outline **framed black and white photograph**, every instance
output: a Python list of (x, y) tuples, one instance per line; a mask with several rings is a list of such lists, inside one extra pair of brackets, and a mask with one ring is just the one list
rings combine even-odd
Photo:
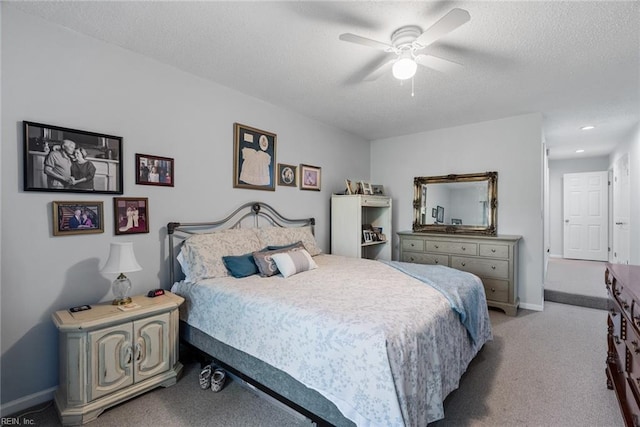
[(144, 154), (140, 154), (136, 153), (135, 157), (136, 173), (136, 184), (143, 185), (168, 186), (173, 187), (175, 182), (174, 159), (170, 158)]
[(23, 121), (24, 159), (24, 173), (23, 178), (25, 191), (39, 191), (108, 194), (123, 194), (122, 137), (31, 122)]
[(233, 188), (240, 188), (275, 191), (276, 155), (276, 147), (277, 139), (276, 134), (240, 124), (234, 122), (234, 143)]
[(370, 230), (363, 230), (363, 242), (366, 243), (370, 243), (374, 241), (374, 235), (372, 231)]
[(303, 164), (300, 164), (300, 176), (301, 174), (300, 189), (302, 190), (306, 190), (321, 191), (321, 169), (320, 167)]
[(103, 233), (104, 229), (103, 201), (52, 201), (53, 213), (53, 235), (56, 236)]
[(148, 198), (132, 197), (114, 197), (114, 209), (115, 235), (128, 234), (132, 234), (149, 233), (149, 207)]
[(292, 165), (284, 164), (278, 164), (278, 186), (284, 186), (297, 187), (296, 173), (297, 167)]
[(437, 206), (437, 214), (436, 221), (439, 223), (443, 223), (444, 221), (444, 207), (440, 206)]

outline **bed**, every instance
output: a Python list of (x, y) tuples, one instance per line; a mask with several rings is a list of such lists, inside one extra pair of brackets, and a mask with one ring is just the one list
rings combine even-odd
[[(469, 363), (492, 336), (482, 282), (473, 275), (444, 267), (350, 258), (321, 253), (313, 236), (314, 219), (287, 219), (265, 203), (251, 202), (240, 207), (223, 220), (204, 223), (170, 222), (168, 226), (172, 291), (186, 298), (181, 310), (181, 341), (213, 358), (217, 363), (321, 425), (422, 426), (444, 417), (443, 400), (456, 388)], [(258, 275), (244, 270), (248, 259), (256, 263)]]

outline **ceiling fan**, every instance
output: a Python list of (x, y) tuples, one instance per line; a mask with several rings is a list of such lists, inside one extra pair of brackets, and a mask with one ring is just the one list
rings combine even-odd
[(420, 27), (413, 25), (402, 26), (391, 34), (391, 43), (386, 43), (349, 33), (339, 35), (340, 40), (358, 44), (395, 54), (395, 56), (372, 70), (364, 79), (370, 81), (378, 78), (391, 66), (393, 75), (396, 79), (403, 80), (409, 79), (415, 75), (418, 64), (439, 71), (445, 72), (460, 67), (461, 64), (431, 55), (418, 52), (435, 42), (440, 38), (461, 26), (470, 20), (470, 15), (465, 9), (454, 8), (433, 25), (423, 32)]

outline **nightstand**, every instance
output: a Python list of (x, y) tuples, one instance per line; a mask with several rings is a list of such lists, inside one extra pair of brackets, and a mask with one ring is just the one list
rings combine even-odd
[(167, 387), (175, 384), (184, 366), (178, 361), (179, 351), (179, 325), (178, 308), (185, 299), (181, 297), (166, 291), (165, 295), (152, 298), (141, 296), (134, 296), (132, 301), (141, 307), (125, 311), (110, 303), (96, 304), (89, 310), (72, 313), (65, 309), (52, 314), (53, 320), (59, 331), (59, 387), (55, 395), (56, 408), (64, 425), (74, 425), (83, 424), (95, 419), (106, 409), (159, 386)]

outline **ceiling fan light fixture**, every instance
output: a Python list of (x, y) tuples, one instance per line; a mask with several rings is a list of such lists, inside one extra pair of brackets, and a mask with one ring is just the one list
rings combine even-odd
[(394, 77), (399, 80), (405, 80), (411, 78), (415, 75), (417, 69), (417, 65), (415, 61), (410, 57), (406, 56), (401, 58), (395, 62), (392, 68), (392, 72)]

